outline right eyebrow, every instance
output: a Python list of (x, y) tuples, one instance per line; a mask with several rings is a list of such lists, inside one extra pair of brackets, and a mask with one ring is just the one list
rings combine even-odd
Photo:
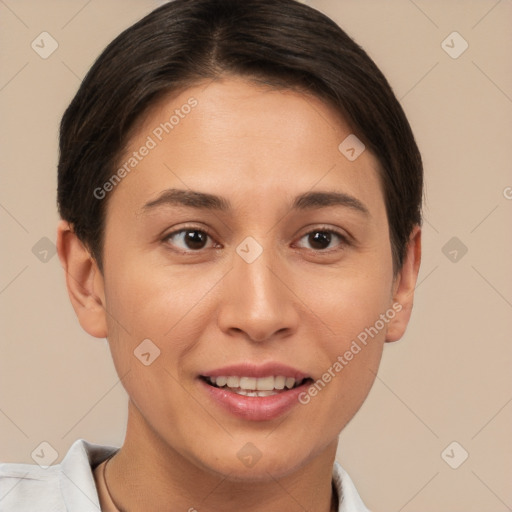
[(189, 190), (185, 190), (173, 188), (164, 191), (155, 199), (146, 203), (141, 210), (145, 213), (159, 206), (171, 205), (185, 206), (200, 209), (206, 209), (222, 211), (230, 210), (231, 206), (228, 200), (222, 197), (211, 194)]

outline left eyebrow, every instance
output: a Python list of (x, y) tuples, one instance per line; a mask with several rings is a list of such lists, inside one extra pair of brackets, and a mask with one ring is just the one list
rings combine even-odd
[(296, 197), (292, 206), (293, 209), (305, 210), (308, 209), (318, 209), (331, 206), (343, 206), (354, 210), (367, 216), (370, 215), (368, 208), (358, 199), (345, 193), (335, 192), (307, 192)]

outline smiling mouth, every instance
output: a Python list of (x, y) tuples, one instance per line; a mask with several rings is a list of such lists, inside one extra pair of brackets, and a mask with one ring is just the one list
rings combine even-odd
[(292, 377), (287, 377), (280, 375), (257, 378), (245, 376), (219, 376), (215, 377), (205, 376), (201, 376), (201, 379), (211, 386), (239, 395), (251, 397), (264, 397), (281, 394), (296, 388), (312, 380), (311, 378), (296, 379)]

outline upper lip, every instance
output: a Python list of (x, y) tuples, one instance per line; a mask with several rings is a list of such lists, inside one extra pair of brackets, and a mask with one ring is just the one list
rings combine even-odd
[(281, 363), (275, 362), (270, 362), (259, 365), (257, 365), (250, 363), (244, 363), (231, 365), (206, 371), (200, 374), (203, 377), (236, 376), (243, 376), (259, 378), (270, 376), (276, 376), (293, 377), (298, 381), (309, 377), (307, 374), (297, 369)]

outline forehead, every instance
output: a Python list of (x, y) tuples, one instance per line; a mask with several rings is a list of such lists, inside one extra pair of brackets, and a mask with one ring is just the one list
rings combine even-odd
[(236, 196), (232, 204), (249, 207), (249, 195), (256, 205), (263, 199), (267, 205), (272, 197), (276, 200), (298, 195), (309, 190), (331, 188), (377, 206), (383, 202), (378, 174), (378, 162), (369, 151), (363, 151), (357, 159), (350, 161), (340, 150), (340, 146), (349, 136), (353, 137), (350, 127), (338, 113), (317, 97), (297, 91), (278, 89), (255, 84), (239, 78), (226, 78), (222, 80), (204, 82), (179, 93), (167, 96), (152, 107), (138, 124), (125, 152), (119, 160), (117, 168), (125, 168), (124, 176), (110, 199), (112, 203), (128, 202), (131, 208), (138, 208), (158, 195), (166, 188), (179, 188), (196, 190), (224, 196)]

